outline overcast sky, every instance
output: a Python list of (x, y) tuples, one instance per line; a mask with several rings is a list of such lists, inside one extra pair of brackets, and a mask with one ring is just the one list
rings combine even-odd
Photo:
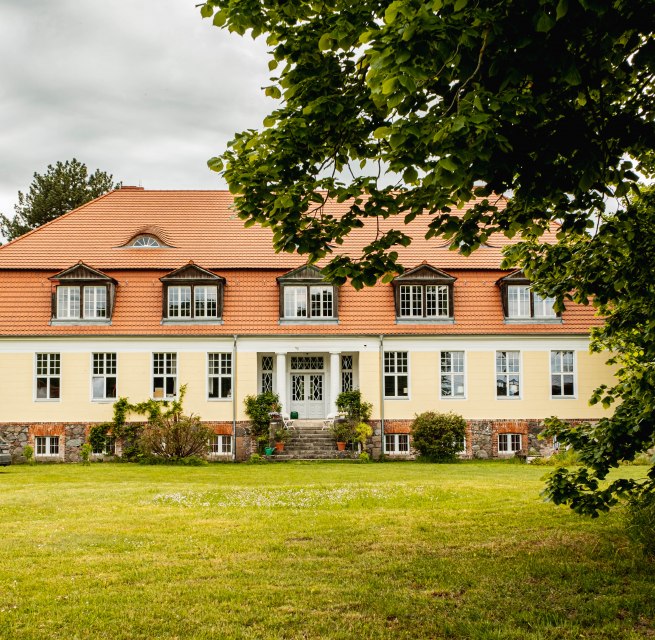
[(115, 181), (152, 188), (225, 188), (219, 176), (207, 170), (206, 159), (223, 151), (235, 132), (261, 126), (263, 118), (276, 104), (262, 94), (261, 87), (268, 83), (266, 44), (226, 33), (201, 18), (193, 0), (0, 0), (0, 212), (13, 216), (17, 190), (27, 191), (34, 172), (44, 173), (48, 165), (76, 157), (92, 170), (99, 168), (113, 174)]

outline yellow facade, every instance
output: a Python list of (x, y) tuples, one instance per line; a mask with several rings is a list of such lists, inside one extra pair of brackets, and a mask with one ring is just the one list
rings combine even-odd
[[(460, 399), (443, 399), (439, 397), (439, 351), (409, 351), (409, 398), (384, 401), (384, 419), (408, 419), (426, 410), (453, 411), (467, 418), (542, 418), (553, 415), (569, 418), (597, 418), (604, 413), (600, 406), (589, 407), (588, 400), (594, 388), (611, 380), (611, 370), (604, 364), (606, 356), (575, 350), (576, 399), (552, 399), (550, 393), (550, 350), (521, 351), (521, 395), (519, 399), (497, 399), (495, 381), (495, 351), (465, 351), (466, 398)], [(110, 420), (112, 413), (112, 401), (100, 402), (91, 400), (91, 353), (63, 351), (61, 355), (61, 398), (57, 401), (35, 400), (35, 354), (30, 352), (0, 353), (0, 369), (3, 379), (0, 389), (0, 422), (94, 422)], [(207, 352), (183, 352), (178, 352), (178, 385), (188, 384), (184, 410), (198, 414), (203, 420), (218, 421), (246, 420), (243, 401), (246, 395), (258, 393), (258, 354), (254, 352), (238, 352), (235, 370), (235, 400), (207, 400)], [(118, 395), (136, 402), (150, 398), (152, 379), (152, 352), (118, 351)], [(380, 418), (380, 353), (371, 349), (358, 353), (358, 379), (364, 398), (373, 404), (373, 418)]]

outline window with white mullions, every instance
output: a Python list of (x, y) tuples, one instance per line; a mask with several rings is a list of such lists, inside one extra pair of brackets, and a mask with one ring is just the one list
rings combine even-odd
[(419, 317), (423, 316), (423, 285), (400, 285), (400, 315), (404, 317)]
[(329, 286), (310, 286), (311, 308), (311, 317), (333, 317), (333, 287)]
[(409, 440), (409, 434), (385, 434), (385, 453), (391, 455), (407, 455), (410, 453)]
[(93, 447), (92, 453), (96, 455), (109, 455), (114, 456), (116, 453), (116, 439), (110, 436), (106, 436), (102, 447)]
[(498, 453), (514, 453), (520, 451), (522, 448), (522, 438), (521, 434), (498, 434)]
[(307, 287), (303, 286), (284, 286), (284, 315), (288, 318), (307, 317)]
[(209, 399), (231, 399), (232, 395), (232, 353), (208, 353), (208, 395)]
[(57, 286), (57, 319), (80, 319), (80, 286)]
[(512, 285), (507, 287), (508, 311), (508, 316), (511, 318), (527, 318), (531, 317), (530, 293), (530, 287), (521, 285)]
[(92, 396), (93, 400), (98, 400), (115, 399), (117, 396), (117, 357), (116, 353), (93, 353), (93, 360), (92, 387)]
[(465, 360), (463, 351), (448, 351), (446, 352), (441, 352), (440, 363), (441, 376), (440, 393), (443, 398), (461, 398), (465, 397)]
[(218, 314), (218, 290), (217, 286), (195, 286), (193, 289), (195, 317), (200, 318), (215, 318)]
[(445, 285), (428, 285), (425, 287), (426, 293), (426, 317), (447, 317), (450, 315), (449, 310), (449, 287)]
[(575, 397), (575, 370), (574, 355), (573, 351), (551, 351), (551, 393), (553, 398), (570, 398)]
[(59, 436), (36, 436), (34, 440), (35, 446), (35, 454), (37, 457), (44, 456), (58, 456), (60, 451), (59, 442)]
[(191, 286), (169, 286), (167, 290), (168, 294), (168, 318), (191, 318)]
[(61, 368), (60, 361), (60, 354), (56, 353), (36, 353), (36, 398), (39, 400), (56, 400), (60, 399)]
[(230, 455), (232, 452), (232, 437), (228, 435), (215, 435), (209, 439), (209, 452), (213, 455)]
[(354, 383), (353, 360), (353, 355), (341, 355), (341, 392), (347, 392), (353, 390)]
[(84, 318), (107, 318), (107, 287), (103, 286), (87, 286), (83, 287), (84, 293)]
[(516, 351), (498, 351), (496, 354), (496, 390), (497, 398), (516, 398), (520, 397), (520, 352)]
[(544, 298), (533, 292), (533, 314), (535, 318), (556, 318), (557, 314), (554, 309), (555, 297), (548, 297)]
[(261, 361), (261, 392), (264, 393), (273, 392), (273, 385), (274, 361), (273, 356), (262, 356)]
[(153, 353), (153, 399), (168, 399), (177, 397), (177, 353)]
[(404, 398), (408, 397), (408, 356), (407, 352), (384, 352), (384, 394), (386, 398)]

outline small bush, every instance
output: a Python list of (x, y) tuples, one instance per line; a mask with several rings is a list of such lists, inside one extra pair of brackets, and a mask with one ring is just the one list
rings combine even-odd
[(626, 521), (626, 527), (629, 537), (635, 542), (642, 546), (645, 555), (655, 558), (655, 492), (650, 491), (631, 498), (627, 504)]
[(422, 458), (437, 462), (443, 462), (455, 460), (466, 431), (466, 422), (462, 416), (452, 413), (426, 412), (416, 416), (412, 424), (412, 437), (414, 446)]
[(366, 452), (361, 452), (358, 457), (359, 461), (363, 463), (367, 463), (370, 462), (370, 457), (368, 453)]
[(90, 465), (90, 458), (92, 451), (92, 446), (88, 443), (84, 443), (80, 449), (80, 457), (83, 465)]
[(355, 389), (350, 391), (341, 392), (336, 399), (336, 405), (340, 412), (344, 413), (348, 420), (356, 424), (358, 423), (365, 422), (370, 419), (372, 412), (372, 404), (367, 402), (363, 401), (360, 389)]
[(259, 464), (266, 463), (267, 461), (265, 457), (257, 453), (252, 453), (249, 458), (246, 462), (246, 464)]
[(279, 395), (271, 392), (266, 392), (255, 395), (247, 395), (244, 400), (246, 414), (251, 422), (251, 429), (252, 433), (255, 437), (260, 453), (262, 452), (264, 447), (268, 445), (270, 436), (269, 432), (271, 420), (270, 413), (280, 411)]
[(31, 465), (35, 463), (34, 456), (34, 448), (29, 445), (28, 445), (23, 448), (23, 456), (25, 457), (26, 463)]
[(577, 453), (572, 448), (567, 450), (562, 450), (548, 457), (541, 457), (534, 459), (531, 463), (532, 465), (543, 466), (549, 466), (562, 467), (575, 466), (579, 464), (579, 458)]
[(171, 460), (180, 460), (194, 456), (199, 457), (207, 454), (209, 440), (214, 434), (210, 428), (202, 424), (200, 418), (192, 415), (188, 416), (176, 414), (168, 417), (161, 415), (148, 422), (141, 433), (139, 440), (139, 448), (145, 458), (154, 457)]
[(195, 455), (191, 455), (183, 458), (168, 458), (152, 455), (142, 455), (139, 459), (139, 463), (145, 465), (168, 465), (191, 466), (205, 466), (209, 464), (205, 459)]

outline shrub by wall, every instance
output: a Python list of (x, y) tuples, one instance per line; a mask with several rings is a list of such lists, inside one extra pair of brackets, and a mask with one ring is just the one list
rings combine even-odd
[(422, 458), (437, 462), (446, 462), (455, 460), (464, 440), (466, 431), (466, 422), (462, 416), (452, 413), (426, 412), (416, 416), (412, 424), (412, 438), (414, 447)]

